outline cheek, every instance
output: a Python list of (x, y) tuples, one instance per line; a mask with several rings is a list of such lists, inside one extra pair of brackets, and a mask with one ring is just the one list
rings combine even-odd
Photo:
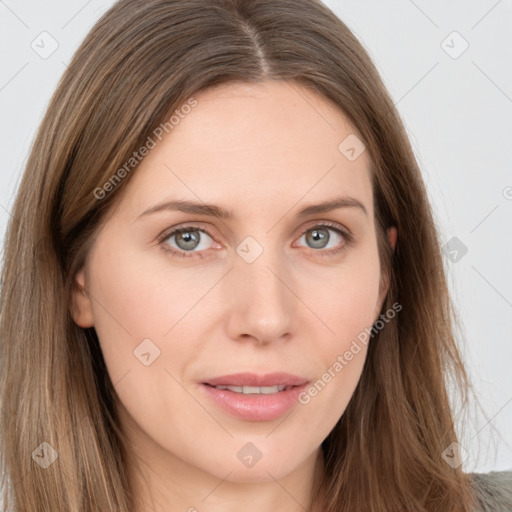
[(126, 242), (112, 240), (111, 244), (104, 242), (92, 256), (91, 261), (90, 286), (94, 319), (94, 326), (100, 340), (105, 359), (113, 361), (118, 366), (126, 367), (135, 361), (133, 351), (146, 339), (152, 340), (161, 349), (163, 336), (177, 323), (184, 313), (184, 308), (194, 300), (194, 293), (188, 290), (179, 279), (166, 279), (166, 273), (160, 262), (156, 262), (140, 251), (119, 250)]
[(109, 374), (121, 401), (132, 417), (140, 424), (144, 424), (150, 419), (157, 425), (162, 411), (169, 411), (172, 403), (172, 411), (185, 419), (191, 414), (189, 402), (182, 389), (170, 375), (182, 380), (181, 372), (194, 359), (198, 346), (193, 331), (190, 327), (190, 318), (194, 318), (194, 307), (212, 284), (204, 283), (204, 287), (190, 283), (190, 271), (172, 269), (166, 265), (165, 257), (151, 258), (142, 251), (118, 251), (123, 245), (119, 243), (105, 244), (91, 257), (91, 293), (93, 297), (94, 325)]
[[(105, 241), (91, 257), (91, 286), (93, 301), (94, 326), (100, 340), (103, 354), (113, 382), (130, 371), (130, 379), (141, 377), (139, 382), (158, 371), (168, 380), (170, 376), (162, 370), (169, 369), (177, 378), (198, 355), (202, 347), (208, 340), (209, 319), (219, 317), (218, 305), (223, 301), (213, 301), (211, 291), (226, 272), (225, 268), (211, 266), (209, 270), (201, 273), (188, 267), (169, 263), (166, 254), (158, 253), (154, 248), (148, 253), (135, 248), (131, 249), (126, 242), (116, 241), (111, 237), (111, 244)], [(138, 356), (150, 352), (151, 366), (144, 366)], [(119, 251), (119, 247), (128, 247), (123, 251)]]
[[(146, 252), (129, 246), (126, 241), (107, 243), (103, 240), (103, 244), (91, 260), (91, 266), (94, 270), (91, 274), (92, 284), (91, 289), (95, 290), (97, 301), (93, 304), (94, 312), (100, 323), (109, 323), (116, 322), (130, 332), (134, 340), (152, 335), (161, 337), (182, 317), (187, 308), (190, 309), (198, 300), (202, 292), (192, 280), (194, 272), (168, 264), (165, 254), (161, 254), (154, 247)], [(123, 246), (127, 247), (122, 252), (118, 249)]]
[(359, 381), (366, 357), (371, 329), (377, 315), (380, 273), (378, 255), (374, 246), (365, 251), (359, 251), (335, 272), (331, 271), (330, 280), (325, 280), (324, 293), (316, 286), (312, 287), (313, 293), (310, 293), (313, 308), (320, 312), (319, 316), (325, 325), (317, 327), (325, 334), (318, 333), (316, 337), (316, 353), (318, 372), (315, 385), (311, 386), (304, 397), (303, 403), (309, 407), (309, 402), (318, 413), (332, 427), (343, 413)]
[(335, 349), (340, 350), (363, 330), (372, 325), (378, 312), (378, 307), (380, 276), (379, 259), (375, 248), (371, 247), (366, 251), (359, 251), (342, 263), (338, 269), (329, 269), (329, 274), (322, 279), (323, 287), (310, 281), (310, 290), (309, 295), (311, 303), (328, 329), (324, 329), (332, 343), (325, 344), (330, 352)]

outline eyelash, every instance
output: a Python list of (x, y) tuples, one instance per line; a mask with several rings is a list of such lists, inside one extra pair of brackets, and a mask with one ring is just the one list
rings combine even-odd
[[(164, 252), (169, 253), (174, 256), (185, 258), (192, 258), (197, 257), (204, 258), (203, 251), (197, 252), (193, 252), (179, 251), (173, 248), (170, 248), (168, 244), (163, 243), (168, 239), (174, 235), (176, 235), (180, 232), (193, 231), (198, 231), (206, 233), (210, 238), (214, 239), (205, 225), (200, 224), (198, 225), (188, 225), (174, 229), (158, 237), (158, 242)], [(344, 242), (341, 246), (334, 249), (324, 250), (321, 249), (317, 250), (309, 248), (322, 257), (329, 257), (337, 255), (341, 253), (351, 246), (354, 240), (353, 235), (346, 230), (341, 228), (338, 225), (327, 221), (309, 227), (301, 233), (299, 238), (308, 232), (318, 228), (328, 228), (334, 231), (344, 239)]]

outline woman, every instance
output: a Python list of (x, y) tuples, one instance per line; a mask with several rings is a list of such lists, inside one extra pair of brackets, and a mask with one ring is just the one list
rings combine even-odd
[(92, 29), (63, 76), (38, 133), (18, 194), (6, 238), (2, 293), (1, 348), (2, 455), (5, 510), (132, 511), (304, 510), (313, 511), (465, 511), (503, 508), (512, 502), (504, 484), (488, 500), (482, 479), (464, 473), (444, 378), (453, 377), (465, 402), (469, 385), (452, 332), (454, 316), (447, 290), (436, 231), (422, 178), (400, 119), (370, 59), (346, 26), (319, 1), (220, 1), (122, 0), (114, 5)]

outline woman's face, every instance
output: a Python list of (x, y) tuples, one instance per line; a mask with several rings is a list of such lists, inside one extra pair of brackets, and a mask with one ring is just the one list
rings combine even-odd
[[(378, 318), (387, 289), (380, 276), (368, 158), (346, 117), (323, 98), (295, 84), (279, 81), (257, 85), (229, 84), (202, 91), (194, 97), (197, 102), (161, 140), (153, 136), (155, 144), (137, 167), (116, 209), (97, 236), (85, 266), (76, 278), (88, 295), (76, 294), (79, 310), (73, 317), (81, 327), (95, 326), (108, 370), (119, 398), (121, 419), (135, 452), (155, 471), (172, 466), (187, 474), (206, 473), (220, 479), (242, 482), (282, 479), (312, 461), (321, 444), (342, 415), (357, 385), (366, 355), (366, 344), (333, 373), (336, 361), (354, 347), (353, 341)], [(331, 379), (314, 392), (312, 385), (331, 369)], [(344, 198), (347, 204), (333, 208), (318, 206)], [(216, 384), (248, 387), (222, 390), (211, 387)], [(300, 385), (304, 387), (278, 391), (271, 386)], [(396, 233), (388, 232), (393, 246)], [(282, 372), (294, 377), (269, 375)]]

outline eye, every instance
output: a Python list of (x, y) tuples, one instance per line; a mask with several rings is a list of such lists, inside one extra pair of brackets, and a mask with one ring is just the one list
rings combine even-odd
[[(159, 237), (159, 243), (162, 249), (176, 256), (186, 258), (196, 257), (204, 258), (204, 252), (212, 245), (213, 239), (204, 225), (198, 226), (189, 225), (176, 228)], [(333, 256), (348, 248), (351, 244), (353, 240), (353, 236), (346, 230), (341, 228), (338, 224), (334, 224), (327, 222), (312, 226), (303, 232), (299, 240), (304, 239), (314, 253), (320, 256)], [(222, 247), (217, 244), (217, 248)]]
[[(353, 239), (352, 235), (347, 231), (341, 228), (336, 224), (326, 223), (313, 226), (304, 231), (299, 240), (304, 239), (311, 249), (323, 256), (329, 256), (337, 254), (344, 250), (352, 243)], [(334, 233), (334, 236), (329, 233)]]
[[(206, 229), (195, 226), (184, 226), (165, 234), (159, 241), (162, 247), (162, 249), (175, 255), (182, 257), (191, 257), (196, 256), (203, 257), (202, 251), (206, 250), (213, 240)], [(174, 242), (168, 242), (174, 238)]]

